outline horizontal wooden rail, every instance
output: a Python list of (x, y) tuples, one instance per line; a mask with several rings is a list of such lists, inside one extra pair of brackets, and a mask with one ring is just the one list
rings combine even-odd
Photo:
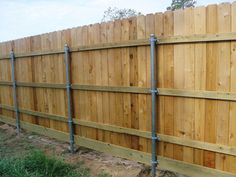
[(72, 89), (76, 90), (93, 91), (111, 92), (128, 93), (135, 93), (146, 94), (150, 93), (150, 89), (149, 88), (133, 87), (135, 86), (130, 87), (118, 86), (103, 86), (87, 85), (80, 85), (72, 84)]
[(132, 47), (145, 46), (150, 45), (150, 43), (148, 39), (139, 39), (137, 40), (133, 40), (117, 42), (109, 43), (105, 43), (97, 44), (86, 46), (80, 46), (77, 48), (71, 48), (70, 52), (77, 52), (88, 51), (99, 50), (112, 49), (119, 48)]
[(49, 88), (60, 89), (64, 89), (66, 88), (66, 84), (57, 84), (53, 83), (55, 84), (49, 83), (34, 83), (20, 82), (15, 83), (18, 85), (16, 86), (26, 87), (41, 88)]
[[(232, 147), (210, 143), (194, 140), (178, 137), (161, 134), (157, 134), (159, 135), (161, 141), (164, 142), (180, 145), (199, 149), (226, 154), (236, 156), (236, 147)], [(82, 126), (86, 126), (92, 128), (109, 131), (117, 133), (121, 133), (142, 137), (149, 139), (151, 139), (151, 132), (138, 130), (136, 129), (128, 128), (117, 126), (107, 124), (103, 124), (95, 122), (74, 119), (74, 123)]]
[[(71, 86), (73, 90), (77, 90), (92, 91), (111, 92), (130, 93), (135, 93), (146, 94), (150, 93), (150, 89), (149, 88), (133, 87), (115, 86), (105, 86), (87, 85), (82, 85), (72, 84), (72, 86)], [(44, 83), (39, 83), (21, 82), (17, 82), (16, 85), (20, 87), (24, 87), (43, 88), (49, 88), (60, 89), (64, 89), (66, 88), (66, 84), (62, 84)], [(12, 86), (12, 82), (8, 81), (0, 81), (0, 86)]]
[(10, 105), (6, 105), (0, 104), (0, 108), (11, 111), (14, 111), (14, 107)]
[[(147, 164), (150, 164), (151, 154), (119, 146), (83, 137), (76, 135), (75, 140), (76, 144), (91, 149), (110, 154), (116, 156), (128, 159), (133, 160)], [(171, 170), (175, 172), (194, 177), (202, 176), (207, 177), (235, 177), (235, 174), (230, 173), (197, 165), (192, 164), (180, 161), (174, 160), (160, 156), (157, 157), (160, 161), (159, 168), (166, 170)], [(67, 133), (37, 125), (21, 121), (21, 126), (22, 128), (30, 131), (62, 141), (68, 142), (69, 138), (69, 134)], [(15, 120), (11, 118), (4, 116), (0, 116), (0, 121), (15, 126)]]
[[(176, 89), (162, 88), (158, 88), (158, 94), (161, 96), (167, 96), (182, 97), (191, 98), (208, 99), (219, 100), (232, 101), (236, 101), (236, 93), (228, 92), (211, 91), (199, 90), (186, 90)], [(150, 89), (148, 88), (134, 87), (135, 86), (130, 87), (118, 86), (106, 86), (86, 85), (82, 85), (72, 84), (72, 89), (75, 90), (93, 91), (108, 92), (130, 93), (144, 94), (148, 94), (150, 93)], [(23, 87), (44, 88), (65, 89), (67, 85), (63, 84), (42, 83), (35, 83), (17, 82), (17, 86)], [(12, 82), (6, 81), (0, 81), (0, 86), (12, 86)]]
[(235, 41), (236, 39), (236, 33), (234, 32), (230, 33), (214, 34), (201, 34), (185, 36), (178, 36), (164, 37), (158, 38), (158, 44), (174, 44), (191, 43), (195, 43), (212, 42), (218, 42), (231, 41)]
[(13, 84), (13, 82), (9, 81), (0, 81), (0, 86), (12, 86)]
[[(75, 124), (92, 128), (100, 129), (101, 130), (110, 131), (112, 132), (125, 134), (137, 136), (149, 139), (151, 139), (151, 132), (139, 130), (137, 129), (123, 127), (106, 124), (103, 124), (95, 122), (88, 121), (76, 119), (73, 120)], [(163, 139), (162, 140), (163, 142)]]
[(50, 114), (41, 112), (35, 111), (24, 109), (19, 108), (19, 112), (25, 114), (31, 115), (34, 116), (48, 119), (53, 120), (64, 122), (68, 122), (67, 117), (62, 116), (58, 115)]
[(16, 82), (17, 86), (23, 87), (27, 87), (40, 88), (49, 88), (60, 89), (64, 89), (66, 88), (66, 84), (62, 84), (50, 83), (37, 83), (21, 82), (17, 82), (17, 84)]
[[(40, 88), (49, 88), (60, 89), (64, 89), (66, 88), (66, 84), (62, 84), (48, 83), (41, 83), (25, 82), (16, 82), (16, 85), (20, 87), (25, 87)], [(10, 81), (0, 81), (0, 86), (12, 86), (13, 83)]]
[[(69, 135), (67, 133), (51, 129), (41, 126), (34, 124), (29, 123), (22, 121), (21, 122), (21, 128), (37, 133), (43, 135), (54, 138), (59, 139), (57, 140), (69, 142)], [(5, 122), (3, 123), (9, 124), (15, 126), (15, 119), (13, 118), (1, 115), (0, 116), (0, 122)]]
[[(149, 165), (150, 164), (151, 154), (119, 146), (95, 140), (89, 139), (84, 137), (80, 137), (76, 136), (76, 144), (101, 152), (107, 153), (124, 158), (144, 163)], [(197, 177), (201, 176), (208, 177), (235, 177), (235, 174), (225, 172), (201, 166), (175, 160), (160, 156), (156, 157), (160, 162), (161, 163), (157, 166), (161, 169), (165, 170), (169, 170), (192, 177)]]
[[(172, 44), (191, 43), (212, 42), (232, 41), (236, 41), (236, 33), (223, 33), (221, 34), (202, 34), (186, 36), (182, 36), (164, 37), (159, 37), (158, 39), (158, 43), (159, 45)], [(146, 46), (150, 45), (149, 40), (147, 39), (139, 39), (141, 40), (136, 40), (124, 41), (112, 43), (106, 43), (98, 44), (87, 46), (80, 46), (76, 48), (71, 48), (70, 52), (78, 52), (89, 51), (100, 50), (111, 49), (120, 48), (131, 47)], [(16, 54), (15, 57), (17, 59), (21, 58), (34, 57), (48, 55), (64, 54), (64, 50), (60, 49), (62, 50), (51, 51), (24, 53), (26, 54)], [(10, 56), (2, 56), (1, 58), (0, 56), (0, 60), (10, 59)]]
[[(70, 52), (80, 52), (87, 51), (100, 50), (111, 49), (129, 47), (133, 47), (144, 46), (149, 45), (149, 40), (147, 39), (143, 39), (141, 40), (134, 40), (126, 41), (111, 43), (106, 43), (98, 44), (87, 46), (80, 46), (76, 48), (70, 48)], [(58, 51), (53, 51), (37, 52), (21, 54), (16, 54), (15, 57), (17, 59), (21, 58), (34, 57), (47, 55), (64, 54), (64, 50), (56, 50)], [(10, 57), (8, 56), (3, 56), (5, 57), (1, 57), (0, 60), (3, 59), (10, 59)]]
[[(64, 50), (58, 50), (56, 51), (48, 51), (40, 52), (42, 51), (36, 52), (24, 53), (15, 55), (16, 60), (17, 59), (22, 58), (35, 57), (47, 55), (63, 54), (64, 54)], [(4, 60), (9, 59), (11, 58), (8, 56), (3, 56), (5, 57), (1, 57), (0, 60)]]
[[(185, 146), (215, 152), (236, 156), (236, 148), (231, 147), (223, 145), (221, 145), (194, 140), (178, 137), (161, 134), (158, 134), (158, 135), (163, 143), (164, 142)], [(73, 120), (74, 124), (89, 127), (112, 132), (125, 134), (151, 139), (151, 132), (135, 129), (123, 127), (112, 125), (107, 124), (103, 124), (95, 122), (80, 120), (74, 118)], [(21, 113), (49, 119), (63, 122), (67, 122), (67, 121), (66, 117), (62, 116), (45, 113), (30, 110), (22, 109), (20, 107), (19, 112)], [(14, 110), (12, 106), (0, 105), (0, 109), (1, 108), (13, 111)]]
[[(66, 122), (68, 121), (66, 117), (58, 115), (50, 114), (36, 111), (30, 110), (19, 108), (19, 112), (21, 113), (30, 115), (38, 117), (45, 118), (52, 120), (60, 121), (62, 122)], [(0, 108), (5, 109), (10, 111), (14, 111), (14, 107), (13, 106), (5, 105), (0, 104)]]
[(159, 95), (164, 96), (184, 97), (191, 98), (211, 99), (216, 100), (234, 101), (236, 101), (236, 93), (228, 92), (211, 91), (199, 90), (186, 90), (174, 89), (160, 88), (159, 91)]

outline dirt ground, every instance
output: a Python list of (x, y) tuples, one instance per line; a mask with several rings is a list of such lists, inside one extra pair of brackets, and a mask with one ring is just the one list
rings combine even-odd
[[(75, 164), (81, 163), (83, 167), (90, 169), (90, 173), (92, 177), (102, 173), (109, 174), (108, 176), (117, 177), (145, 177), (150, 176), (150, 167), (143, 164), (115, 157), (105, 153), (102, 153), (85, 148), (81, 147), (78, 148), (78, 152), (73, 155), (69, 153), (68, 148), (68, 144), (60, 141), (35, 134), (28, 132), (23, 131), (20, 136), (16, 136), (16, 132), (14, 128), (8, 125), (0, 123), (0, 158), (6, 157), (20, 157), (25, 154), (29, 153), (33, 149), (40, 149), (47, 154), (56, 156), (63, 159), (69, 163)], [(184, 176), (167, 171), (158, 171), (159, 176), (164, 177), (184, 177)]]

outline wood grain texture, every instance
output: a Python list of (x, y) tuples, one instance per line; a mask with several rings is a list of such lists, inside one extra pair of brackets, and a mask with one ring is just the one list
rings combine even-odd
[[(194, 44), (184, 45), (184, 65), (181, 67), (184, 67), (184, 89), (194, 89), (195, 85), (194, 81), (195, 74), (195, 70), (194, 66), (195, 62), (195, 55), (194, 57), (195, 51)], [(184, 102), (184, 107), (183, 124), (184, 130), (183, 134), (185, 138), (192, 139), (193, 139), (194, 128), (194, 124), (195, 106), (194, 99), (185, 99)], [(194, 16), (193, 9), (189, 8), (185, 10), (184, 15), (184, 19), (185, 23), (184, 26), (184, 30), (185, 34), (190, 35), (195, 33), (194, 30), (195, 21), (191, 18)], [(183, 160), (187, 162), (193, 163), (193, 150), (192, 148), (184, 147), (183, 152)]]
[[(179, 89), (183, 89), (184, 87), (184, 78), (185, 78), (184, 74), (184, 70), (183, 70), (185, 58), (184, 57), (184, 45), (178, 45), (174, 46), (174, 88)], [(174, 101), (174, 135), (176, 136), (183, 137), (185, 133), (184, 128), (184, 117), (185, 119), (184, 110), (184, 99), (180, 98), (176, 98)], [(182, 10), (178, 10), (174, 12), (174, 35), (179, 35), (184, 34), (185, 21), (184, 20), (184, 11)], [(184, 147), (175, 145), (174, 148), (174, 159), (179, 160), (183, 160), (183, 148)]]
[[(164, 86), (165, 78), (164, 72), (165, 68), (164, 66), (165, 66), (164, 52), (165, 46), (157, 46), (156, 50), (157, 54), (156, 65), (157, 66), (156, 70), (157, 86), (159, 88)], [(165, 102), (165, 97), (158, 97), (157, 102), (158, 109), (157, 110), (157, 132), (160, 133), (164, 134), (165, 124), (165, 108), (164, 110)], [(157, 38), (162, 37), (164, 34), (164, 17), (163, 13), (156, 13), (154, 16), (155, 29), (150, 29), (155, 31), (150, 31), (150, 32), (155, 34)], [(164, 155), (164, 143), (162, 142), (158, 142), (158, 144), (157, 151), (159, 155)], [(151, 101), (151, 96), (147, 96), (147, 101), (150, 105)], [(148, 117), (151, 117), (151, 114), (148, 110)], [(148, 130), (151, 131), (151, 126), (149, 125)], [(152, 142), (148, 142), (149, 147), (151, 143)], [(150, 66), (150, 63), (147, 64)], [(150, 76), (147, 78), (150, 79)], [(150, 81), (147, 82), (150, 83)], [(152, 147), (148, 148), (151, 149), (151, 148)], [(149, 70), (150, 72), (150, 67)]]
[[(218, 73), (217, 80), (218, 84), (217, 86), (217, 90), (224, 91), (229, 91), (230, 87), (230, 43), (224, 42), (218, 45), (217, 69)], [(228, 144), (229, 121), (229, 102), (222, 101), (218, 101), (217, 104), (218, 104), (216, 122), (216, 143), (225, 145)], [(231, 31), (231, 6), (229, 3), (226, 3), (218, 5), (217, 9), (218, 25), (218, 33), (229, 32)], [(220, 170), (224, 170), (226, 165), (225, 160), (227, 160), (226, 156), (220, 154), (216, 154), (216, 168)]]
[[(195, 58), (194, 65), (194, 69), (195, 73), (194, 80), (194, 89), (197, 90), (205, 90), (206, 88), (206, 44), (202, 43), (204, 44), (196, 44), (194, 45), (195, 49), (194, 60)], [(193, 137), (195, 140), (204, 141), (204, 137), (205, 131), (204, 129), (205, 125), (205, 100), (203, 100), (195, 99), (195, 105), (194, 126), (194, 137)], [(205, 34), (206, 32), (206, 9), (203, 7), (199, 7), (195, 9), (194, 10), (194, 33), (197, 34)], [(194, 163), (199, 165), (203, 165), (203, 153), (205, 153), (201, 150), (194, 150)]]
[[(138, 72), (137, 70), (138, 76), (138, 86), (141, 87), (147, 87), (147, 71), (150, 71), (147, 65), (147, 62), (148, 60), (146, 56), (147, 56), (147, 52), (148, 52), (145, 47), (138, 47), (137, 52)], [(147, 97), (144, 95), (139, 95), (138, 98), (138, 103), (139, 109), (138, 107), (139, 113), (138, 111), (139, 123), (139, 129), (144, 130), (145, 130), (148, 122), (146, 120), (145, 122), (145, 117), (147, 117), (147, 106), (146, 108), (147, 102)], [(139, 16), (137, 19), (137, 39), (142, 39), (146, 37), (146, 21), (148, 17), (143, 16)], [(147, 152), (147, 140), (142, 138), (140, 138), (139, 141), (139, 150)]]
[[(207, 44), (207, 51), (206, 72), (207, 70), (206, 77), (207, 75), (206, 82), (206, 89), (209, 90), (216, 90), (217, 80), (216, 81), (217, 74), (216, 65), (216, 58), (217, 56), (215, 51), (217, 51), (217, 44), (209, 43), (211, 44)], [(205, 127), (205, 131), (208, 130), (208, 133), (205, 134), (205, 138), (204, 138), (206, 142), (215, 143), (216, 141), (216, 127), (215, 127), (217, 104), (215, 101), (211, 101), (207, 100), (206, 103), (206, 108)], [(215, 5), (211, 5), (207, 7), (207, 33), (216, 33), (217, 31), (217, 6)], [(213, 153), (205, 151), (204, 154), (204, 166), (215, 168), (215, 153)]]
[[(121, 55), (122, 61), (121, 65), (122, 73), (122, 85), (128, 87), (126, 86), (130, 86), (130, 66), (129, 49), (127, 48), (125, 48), (121, 50)], [(131, 94), (129, 93), (125, 94), (123, 94), (123, 111), (122, 122), (119, 124), (124, 127), (131, 128)], [(127, 19), (125, 19), (121, 21), (121, 40), (124, 41), (129, 41), (129, 20)], [(131, 148), (131, 136), (123, 136), (122, 145), (123, 146), (129, 148)]]
[[(229, 122), (229, 136), (228, 134), (229, 140), (229, 146), (236, 147), (236, 130), (234, 127), (235, 124), (236, 126), (236, 121), (235, 117), (236, 113), (236, 105), (234, 102), (230, 102), (230, 106)], [(230, 90), (231, 92), (235, 92), (236, 90), (236, 83), (233, 76), (235, 76), (236, 72), (235, 63), (236, 65), (236, 44), (235, 42), (231, 42), (231, 52), (230, 71), (230, 76), (231, 74), (230, 81)], [(236, 158), (231, 156), (228, 156), (226, 160), (225, 170), (228, 171), (232, 171), (230, 172), (236, 173), (235, 162), (236, 164)], [(234, 2), (231, 6), (231, 31), (234, 32), (236, 31), (236, 2)]]
[[(0, 75), (1, 81), (11, 81), (11, 64), (10, 60), (1, 60), (0, 63)], [(1, 88), (0, 89), (0, 103), (3, 104), (13, 105), (13, 101), (12, 96), (13, 96), (12, 92), (12, 88), (8, 86), (6, 86)], [(5, 43), (1, 43), (0, 45), (1, 55), (7, 55), (9, 56), (11, 48), (12, 48), (12, 44), (11, 42), (7, 42)], [(2, 110), (1, 108), (1, 114), (7, 116), (14, 117), (14, 116), (13, 112), (6, 110)]]
[[(16, 62), (16, 72), (18, 100), (21, 110), (20, 117), (22, 121), (63, 132), (68, 132), (67, 117), (68, 113), (65, 87), (65, 69), (63, 49), (66, 42), (71, 49), (70, 59), (72, 91), (73, 116), (75, 123), (75, 134), (84, 138), (83, 142), (103, 142), (104, 148), (109, 144), (147, 153), (151, 153), (151, 141), (148, 133), (143, 136), (138, 136), (140, 132), (151, 132), (151, 98), (149, 90), (151, 84), (150, 75), (150, 50), (148, 39), (153, 32), (159, 40), (157, 47), (156, 68), (157, 86), (159, 93), (157, 104), (157, 133), (165, 139), (158, 144), (157, 152), (160, 156), (229, 172), (236, 173), (236, 158), (228, 153), (233, 151), (236, 146), (235, 118), (236, 110), (236, 86), (235, 82), (236, 42), (236, 4), (223, 3), (218, 5), (210, 5), (206, 7), (189, 8), (153, 14), (143, 15), (126, 19), (68, 29), (7, 42), (0, 44), (0, 105), (12, 106), (11, 67), (8, 55), (12, 47), (17, 57)], [(14, 117), (13, 111), (0, 106), (0, 114), (9, 117)], [(91, 122), (92, 126), (86, 126), (85, 122)], [(136, 133), (126, 133), (132, 130)], [(113, 127), (116, 131), (111, 131)]]
[[(165, 45), (167, 46), (163, 46), (163, 59), (162, 59), (164, 64), (162, 65), (163, 69), (163, 73), (162, 74), (164, 78), (163, 85), (164, 88), (173, 88), (174, 84), (174, 46), (172, 45)], [(165, 97), (164, 100), (164, 133), (167, 135), (174, 135), (174, 98), (172, 97)], [(163, 18), (164, 27), (163, 34), (165, 37), (172, 36), (174, 32), (174, 23), (173, 12), (169, 11), (164, 13), (164, 20)], [(173, 144), (165, 143), (164, 146), (164, 156), (171, 158), (173, 158), (174, 149)], [(158, 66), (161, 67), (161, 65)]]
[[(137, 52), (137, 48), (130, 48), (129, 51), (130, 69), (130, 86), (138, 86), (138, 67)], [(139, 125), (138, 108), (138, 94), (132, 94), (131, 97), (131, 128), (138, 129), (139, 129)], [(137, 18), (134, 17), (129, 19), (129, 39), (132, 40), (137, 39)], [(131, 138), (131, 148), (137, 150), (139, 149), (139, 137), (135, 136)]]

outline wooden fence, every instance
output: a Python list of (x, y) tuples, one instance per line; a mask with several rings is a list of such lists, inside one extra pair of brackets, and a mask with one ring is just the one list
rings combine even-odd
[(215, 5), (146, 15), (118, 21), (91, 25), (59, 31), (2, 43), (0, 45), (0, 121), (15, 125), (15, 117), (13, 103), (11, 72), (9, 53), (12, 47), (16, 56), (15, 71), (20, 122), (21, 128), (29, 130), (65, 141), (69, 141), (67, 114), (66, 80), (63, 48), (66, 42), (71, 49), (71, 72), (73, 115), (76, 144), (100, 151), (149, 164), (151, 160), (151, 107), (150, 84), (150, 50), (148, 38), (153, 33), (158, 37), (157, 61), (158, 65), (157, 72), (159, 94), (158, 99), (158, 116), (157, 120), (158, 134), (161, 139), (157, 150), (160, 163), (159, 167), (182, 173), (194, 177), (200, 176), (209, 177), (231, 177), (236, 176), (236, 55), (236, 3)]

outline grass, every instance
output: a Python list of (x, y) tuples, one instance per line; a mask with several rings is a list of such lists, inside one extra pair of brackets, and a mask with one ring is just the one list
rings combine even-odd
[(98, 177), (110, 177), (112, 176), (105, 173), (101, 173), (103, 174), (99, 174)]
[[(3, 177), (89, 177), (89, 170), (85, 168), (81, 167), (80, 167), (66, 163), (62, 160), (58, 159), (54, 157), (50, 157), (46, 156), (43, 152), (39, 151), (34, 151), (28, 155), (24, 156), (26, 157), (20, 158), (8, 158), (0, 159), (0, 176)], [(101, 174), (97, 176), (100, 177), (109, 177), (109, 176), (105, 174)]]
[[(71, 159), (67, 157), (66, 152), (60, 150), (56, 153), (54, 153), (56, 149), (55, 146), (51, 145), (44, 144), (39, 142), (33, 143), (29, 135), (32, 136), (32, 134), (25, 134), (24, 136), (18, 137), (15, 136), (15, 130), (10, 128), (6, 129), (0, 128), (0, 177), (111, 177), (111, 176), (100, 171), (93, 174), (92, 166), (87, 167), (82, 161), (78, 159), (78, 162), (74, 161), (71, 163), (67, 163), (62, 159)], [(46, 154), (55, 154), (49, 156), (44, 154), (43, 151), (49, 152)], [(97, 173), (102, 172), (99, 174)]]

